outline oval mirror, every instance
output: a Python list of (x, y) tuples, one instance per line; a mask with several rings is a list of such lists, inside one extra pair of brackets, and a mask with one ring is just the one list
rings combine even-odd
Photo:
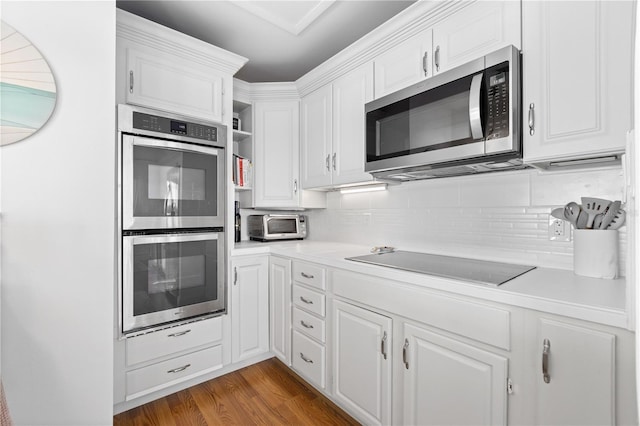
[(24, 139), (33, 134), (45, 124), (52, 114), (56, 103), (56, 85), (53, 75), (49, 66), (38, 50), (23, 36), (8, 24), (0, 20), (1, 37), (0, 60), (0, 146), (10, 144)]

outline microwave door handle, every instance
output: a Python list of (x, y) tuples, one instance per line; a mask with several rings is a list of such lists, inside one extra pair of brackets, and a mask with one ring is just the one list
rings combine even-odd
[(480, 107), (481, 99), (481, 89), (483, 81), (483, 73), (481, 73), (473, 76), (470, 87), (469, 108), (469, 117), (472, 136), (472, 140), (478, 140), (483, 138), (483, 130)]

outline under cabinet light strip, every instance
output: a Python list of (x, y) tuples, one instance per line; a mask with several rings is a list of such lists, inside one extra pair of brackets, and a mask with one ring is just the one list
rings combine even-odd
[(370, 185), (366, 185), (354, 187), (341, 188), (340, 190), (341, 194), (358, 193), (362, 192), (366, 192), (383, 191), (387, 189), (387, 183), (381, 183), (383, 184)]

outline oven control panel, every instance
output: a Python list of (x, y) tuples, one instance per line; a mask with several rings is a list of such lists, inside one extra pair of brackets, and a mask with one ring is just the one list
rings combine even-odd
[(174, 135), (185, 136), (206, 141), (218, 142), (218, 128), (201, 124), (177, 120), (134, 111), (133, 114), (133, 128), (143, 130)]

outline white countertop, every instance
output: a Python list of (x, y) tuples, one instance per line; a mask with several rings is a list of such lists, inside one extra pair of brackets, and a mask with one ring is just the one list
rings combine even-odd
[(309, 241), (288, 241), (271, 243), (249, 242), (237, 243), (231, 252), (232, 256), (263, 254), (279, 255), (378, 277), (456, 294), (575, 318), (628, 329), (628, 314), (626, 310), (626, 283), (624, 278), (612, 280), (598, 279), (579, 276), (567, 270), (544, 268), (537, 268), (497, 287), (404, 271), (382, 266), (372, 265), (346, 260), (345, 257), (360, 256), (369, 253), (370, 247), (341, 243)]

